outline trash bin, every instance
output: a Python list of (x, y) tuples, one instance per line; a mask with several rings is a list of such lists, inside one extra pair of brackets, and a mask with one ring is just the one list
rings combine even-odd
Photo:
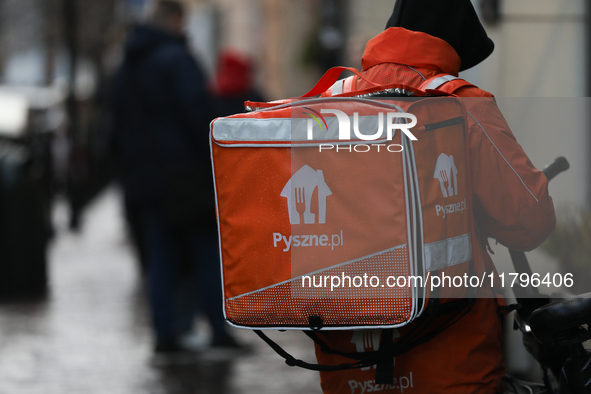
[[(31, 154), (30, 142), (17, 132), (26, 127), (27, 115), (19, 122), (13, 119), (18, 111), (9, 113), (0, 109), (0, 298), (38, 297), (45, 295), (47, 290), (47, 260), (46, 253), (50, 230), (48, 224), (47, 205), (44, 186), (44, 172), (42, 162)], [(0, 108), (8, 102), (5, 107), (15, 109), (16, 98), (13, 100), (0, 94)], [(26, 108), (18, 108), (24, 114), (28, 113)], [(26, 102), (20, 102), (26, 106)]]

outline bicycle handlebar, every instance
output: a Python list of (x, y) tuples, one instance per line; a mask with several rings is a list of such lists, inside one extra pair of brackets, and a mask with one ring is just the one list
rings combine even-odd
[[(514, 294), (518, 302), (523, 305), (520, 314), (527, 322), (530, 313), (541, 305), (536, 301), (534, 299), (539, 297), (539, 290), (531, 285), (524, 288), (518, 287), (513, 289)], [(570, 166), (568, 161), (565, 157), (561, 156), (555, 159), (543, 168), (542, 171), (549, 181), (562, 172), (567, 170)], [(531, 274), (532, 271), (526, 256), (524, 252), (520, 251), (509, 250), (512, 262), (517, 273), (527, 273)]]
[(561, 156), (556, 158), (553, 162), (545, 166), (542, 171), (546, 176), (548, 180), (550, 180), (560, 173), (569, 169), (570, 165), (568, 161), (565, 157)]

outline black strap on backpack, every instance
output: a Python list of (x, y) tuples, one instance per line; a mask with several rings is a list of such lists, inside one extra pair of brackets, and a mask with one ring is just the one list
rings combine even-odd
[[(472, 308), (475, 298), (464, 298), (440, 304), (439, 299), (434, 298), (429, 300), (426, 313), (415, 321), (412, 328), (395, 342), (393, 340), (393, 329), (383, 329), (381, 337), (379, 350), (364, 352), (343, 352), (331, 348), (321, 337), (327, 334), (319, 330), (305, 331), (306, 335), (310, 337), (320, 348), (325, 353), (339, 355), (356, 361), (334, 365), (313, 364), (295, 358), (260, 330), (253, 331), (264, 341), (280, 356), (285, 359), (286, 365), (295, 366), (314, 371), (337, 371), (368, 367), (376, 365), (376, 384), (393, 384), (393, 366), (394, 358), (401, 355), (415, 347), (429, 341), (465, 316)], [(426, 331), (432, 324), (436, 317), (450, 314), (447, 320), (431, 331)]]
[[(375, 380), (376, 384), (393, 384), (393, 377), (394, 357), (390, 354), (386, 354), (378, 360), (376, 367)], [(393, 348), (394, 344), (393, 341), (394, 329), (386, 329), (382, 331), (380, 340), (379, 349)]]

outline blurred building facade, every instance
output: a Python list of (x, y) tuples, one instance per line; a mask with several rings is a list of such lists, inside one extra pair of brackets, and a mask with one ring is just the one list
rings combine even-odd
[[(485, 23), (485, 27), (496, 46), (493, 55), (479, 66), (462, 73), (462, 77), (495, 94), (515, 134), (539, 169), (558, 155), (565, 155), (571, 161), (571, 170), (554, 181), (550, 187), (557, 205), (571, 205), (589, 206), (591, 199), (589, 179), (591, 164), (587, 159), (591, 143), (588, 137), (587, 103), (589, 92), (588, 34), (589, 30), (587, 2), (571, 0), (526, 0), (520, 1), (472, 0)], [(310, 89), (327, 66), (317, 59), (332, 45), (337, 45), (336, 63), (360, 68), (360, 58), (366, 41), (382, 31), (393, 8), (394, 0), (307, 0), (295, 2), (283, 0), (190, 0), (195, 13), (208, 13), (213, 18), (210, 48), (229, 46), (238, 48), (252, 55), (260, 67), (259, 82), (267, 97), (274, 99), (301, 95)], [(567, 111), (558, 111), (551, 122), (547, 119), (548, 107), (563, 108)], [(336, 27), (338, 36), (322, 30), (327, 24)], [(330, 15), (330, 7), (340, 10)]]

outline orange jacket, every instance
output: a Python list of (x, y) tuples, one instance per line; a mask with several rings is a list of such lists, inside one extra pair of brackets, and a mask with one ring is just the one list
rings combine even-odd
[[(538, 246), (554, 228), (555, 220), (553, 204), (547, 190), (547, 178), (534, 167), (510, 130), (491, 94), (472, 86), (458, 88), (455, 94), (461, 97), (482, 97), (486, 99), (467, 99), (463, 101), (469, 114), (468, 133), (475, 224), (478, 232), (480, 244), (474, 247), (474, 259), (481, 262), (479, 269), (491, 271), (494, 267), (486, 248), (488, 237), (493, 237), (505, 246), (519, 250), (530, 250)], [(328, 372), (321, 372), (321, 383), (324, 394), (345, 393), (356, 394), (377, 391), (388, 393), (438, 393), (442, 392), (467, 393), (494, 393), (502, 391), (502, 378), (505, 372), (503, 361), (501, 335), (502, 329), (494, 293), (487, 298), (479, 298), (470, 313), (432, 340), (396, 358), (394, 368), (395, 384), (391, 387), (374, 384), (375, 369)], [(362, 73), (365, 78), (379, 84), (399, 83), (417, 88), (427, 79), (439, 74), (449, 74), (457, 76), (460, 65), (460, 58), (451, 46), (439, 38), (401, 28), (390, 28), (368, 42), (362, 61)], [(377, 350), (381, 330), (331, 332), (322, 337), (330, 347), (348, 352)], [(317, 361), (322, 364), (338, 364), (352, 361), (340, 356), (325, 354), (316, 346)], [(353, 81), (353, 90), (367, 89), (371, 85), (360, 78)], [(402, 334), (413, 325), (399, 329)]]

